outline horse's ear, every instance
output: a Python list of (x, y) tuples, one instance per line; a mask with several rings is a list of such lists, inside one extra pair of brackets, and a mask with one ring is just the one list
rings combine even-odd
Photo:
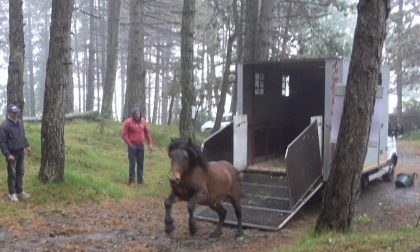
[(188, 137), (188, 145), (192, 146), (191, 145), (193, 144), (192, 141), (191, 137)]
[(173, 144), (175, 140), (172, 136), (170, 139), (171, 144), (172, 142)]

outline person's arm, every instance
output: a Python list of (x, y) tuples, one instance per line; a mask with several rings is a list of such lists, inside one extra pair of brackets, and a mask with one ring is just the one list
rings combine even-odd
[(151, 132), (146, 122), (144, 122), (145, 125), (144, 130), (145, 138), (148, 144), (149, 148), (153, 148), (153, 144), (152, 139)]
[(121, 136), (125, 143), (129, 146), (131, 146), (132, 145), (129, 140), (128, 134), (129, 124), (126, 120), (123, 124), (123, 126), (121, 130)]
[(21, 120), (20, 119), (21, 129), (24, 134), (23, 133), (25, 143), (25, 147), (24, 148), (28, 150), (30, 153), (31, 151), (30, 146), (26, 136), (26, 134), (23, 121)]
[(6, 129), (4, 127), (0, 127), (0, 149), (4, 156), (8, 159), (10, 158), (11, 154), (8, 148), (7, 143), (7, 138)]

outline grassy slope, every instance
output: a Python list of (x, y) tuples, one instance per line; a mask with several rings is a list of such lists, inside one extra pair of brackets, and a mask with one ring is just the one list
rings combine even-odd
[[(145, 151), (145, 166), (144, 170), (145, 182), (141, 190), (131, 190), (127, 187), (128, 175), (128, 168), (127, 147), (120, 137), (120, 123), (112, 122), (107, 122), (104, 133), (100, 134), (98, 122), (73, 121), (67, 124), (65, 130), (66, 159), (65, 164), (65, 181), (61, 183), (54, 183), (44, 184), (39, 182), (37, 177), (40, 167), (41, 146), (40, 137), (41, 125), (37, 123), (26, 123), (26, 133), (32, 149), (32, 155), (26, 157), (25, 166), (24, 189), (33, 196), (28, 204), (42, 207), (61, 206), (90, 201), (97, 202), (106, 198), (118, 200), (125, 197), (138, 198), (146, 196), (153, 196), (162, 197), (167, 195), (169, 191), (169, 184), (166, 179), (169, 167), (169, 161), (166, 151), (166, 147), (172, 137), (177, 137), (178, 128), (161, 126), (157, 128), (152, 126), (153, 137), (156, 147), (153, 152)], [(31, 211), (29, 206), (23, 208), (17, 204), (10, 204), (7, 199), (7, 171), (4, 159), (0, 158), (0, 207), (0, 224), (17, 217), (21, 219), (30, 217)]]
[[(40, 123), (26, 123), (27, 136), (33, 151), (32, 155), (26, 159), (25, 190), (34, 196), (27, 203), (13, 204), (7, 200), (7, 173), (4, 159), (0, 158), (0, 211), (0, 228), (3, 223), (30, 218), (34, 208), (47, 208), (58, 207), (85, 202), (98, 202), (105, 199), (140, 198), (150, 196), (165, 197), (169, 191), (167, 176), (169, 165), (166, 149), (171, 137), (175, 137), (179, 134), (177, 127), (152, 127), (153, 135), (156, 148), (154, 152), (145, 151), (145, 183), (140, 190), (132, 190), (127, 187), (128, 171), (128, 165), (126, 147), (120, 137), (119, 131), (122, 124), (114, 122), (108, 122), (104, 133), (100, 135), (98, 123), (79, 121), (67, 123), (65, 130), (66, 158), (65, 177), (64, 183), (48, 184), (40, 183), (37, 178), (40, 166)], [(416, 245), (420, 246), (420, 228), (408, 227), (406, 229), (364, 233), (360, 232), (350, 232), (346, 234), (328, 233), (317, 236), (312, 230), (308, 230), (302, 237), (298, 237), (294, 245), (286, 248), (285, 251), (361, 251), (382, 250), (405, 251)], [(407, 140), (418, 146), (419, 138)], [(355, 217), (355, 222), (367, 221), (362, 217)]]

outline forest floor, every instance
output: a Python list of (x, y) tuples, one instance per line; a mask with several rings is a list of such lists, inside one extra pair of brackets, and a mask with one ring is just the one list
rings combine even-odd
[[(163, 221), (164, 215), (163, 198), (146, 197), (140, 201), (131, 200), (111, 201), (106, 201), (96, 204), (89, 204), (69, 206), (65, 209), (50, 209), (34, 206), (32, 210), (33, 216), (21, 222), (0, 226), (0, 251), (7, 251), (184, 251), (270, 251), (276, 248), (280, 249), (288, 245), (294, 244), (309, 230), (314, 228), (321, 204), (312, 202), (296, 215), (281, 231), (271, 232), (255, 229), (245, 229), (244, 239), (235, 239), (235, 228), (227, 226), (223, 228), (223, 235), (218, 239), (209, 239), (208, 235), (214, 227), (213, 223), (198, 221), (199, 232), (193, 237), (189, 236), (186, 205), (182, 203), (175, 204), (172, 213), (176, 222), (176, 229), (171, 236), (165, 234)], [(356, 205), (355, 216), (367, 216), (370, 220), (368, 224), (354, 221), (352, 225), (354, 230), (369, 231), (396, 229), (410, 225), (415, 226), (420, 216), (420, 178), (412, 188), (396, 189), (394, 183), (385, 182), (380, 180), (371, 182), (367, 190), (361, 196)], [(399, 157), (396, 173), (405, 172), (417, 172), (420, 176), (420, 154), (406, 149), (402, 145), (399, 149)], [(132, 189), (141, 190), (141, 186)]]

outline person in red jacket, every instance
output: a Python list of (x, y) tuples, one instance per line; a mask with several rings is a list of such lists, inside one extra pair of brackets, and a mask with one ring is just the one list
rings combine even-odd
[(121, 135), (124, 141), (128, 147), (129, 171), (129, 178), (128, 185), (132, 187), (136, 185), (135, 176), (135, 166), (137, 162), (137, 183), (140, 184), (144, 182), (143, 175), (144, 151), (144, 143), (146, 140), (150, 151), (153, 147), (151, 133), (144, 118), (141, 114), (141, 109), (136, 107), (132, 111), (132, 116), (125, 120), (122, 127), (121, 131)]

